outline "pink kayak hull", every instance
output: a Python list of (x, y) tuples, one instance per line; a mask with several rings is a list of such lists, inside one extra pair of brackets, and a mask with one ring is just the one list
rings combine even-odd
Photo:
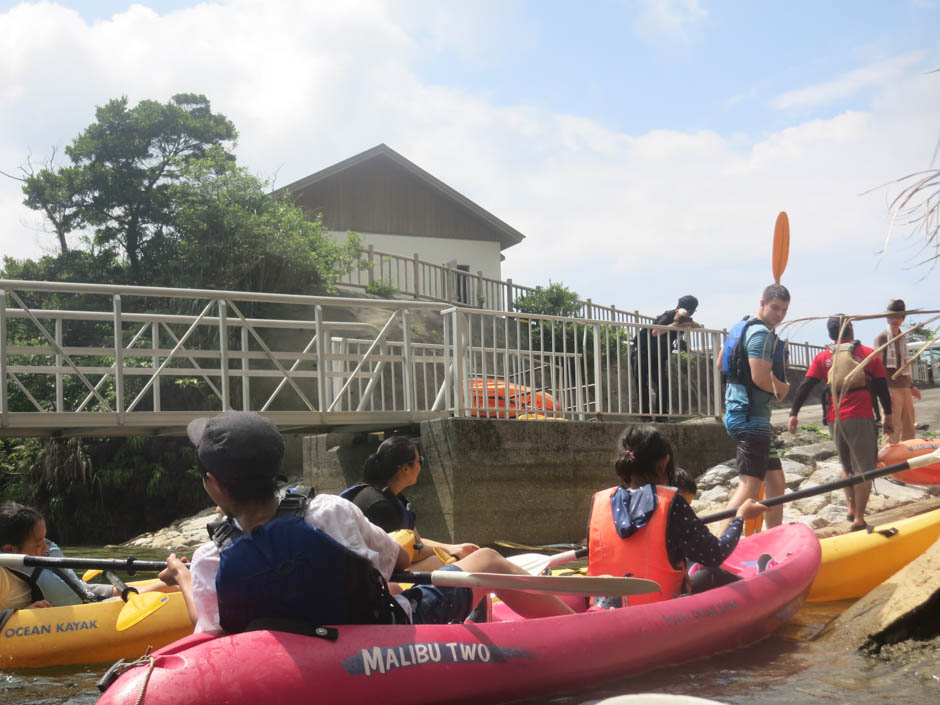
[[(771, 633), (799, 609), (820, 565), (820, 546), (814, 533), (803, 524), (790, 524), (743, 539), (724, 566), (746, 576), (740, 581), (705, 593), (647, 605), (535, 620), (412, 626), (343, 626), (336, 642), (280, 632), (259, 631), (227, 636), (192, 635), (157, 651), (149, 682), (146, 667), (136, 667), (121, 675), (98, 701), (99, 705), (134, 705), (145, 688), (145, 705), (294, 705), (301, 703), (412, 705), (424, 703), (494, 703), (573, 689), (745, 646)], [(756, 559), (769, 552), (775, 560), (767, 570), (756, 575)]]

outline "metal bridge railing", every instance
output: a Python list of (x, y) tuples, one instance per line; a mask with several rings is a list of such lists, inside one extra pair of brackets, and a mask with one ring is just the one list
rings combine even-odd
[[(0, 436), (177, 433), (190, 419), (227, 409), (248, 409), (266, 413), (285, 430), (297, 432), (319, 429), (379, 429), (453, 416), (623, 420), (639, 417), (683, 418), (722, 415), (722, 392), (717, 362), (725, 332), (699, 328), (683, 330), (637, 322), (501, 312), (430, 302), (285, 295), (243, 292), (0, 280)], [(820, 347), (790, 344), (790, 367), (805, 367)]]

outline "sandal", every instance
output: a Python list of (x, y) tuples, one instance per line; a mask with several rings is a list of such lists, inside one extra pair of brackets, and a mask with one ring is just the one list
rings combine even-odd
[(850, 529), (851, 532), (865, 530), (870, 532), (871, 528), (866, 522), (861, 525), (853, 525)]
[(854, 518), (854, 514), (850, 513), (846, 515), (846, 520), (850, 522), (853, 522), (855, 517)]

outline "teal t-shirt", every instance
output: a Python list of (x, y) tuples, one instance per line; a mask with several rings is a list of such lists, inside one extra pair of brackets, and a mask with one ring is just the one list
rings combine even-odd
[[(746, 387), (741, 384), (730, 382), (726, 385), (725, 400), (726, 411), (725, 418), (725, 426), (730, 435), (737, 436), (744, 432), (754, 432), (769, 433), (771, 428), (770, 419), (770, 402), (773, 395), (755, 386), (752, 388), (750, 398)], [(772, 362), (776, 336), (762, 322), (749, 326), (745, 333), (745, 345), (749, 359), (762, 359)], [(750, 420), (747, 416), (750, 408)]]

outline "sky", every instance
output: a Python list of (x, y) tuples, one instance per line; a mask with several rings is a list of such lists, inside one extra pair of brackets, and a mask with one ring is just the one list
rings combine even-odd
[[(282, 186), (383, 142), (524, 234), (526, 240), (504, 252), (503, 276), (531, 286), (558, 281), (596, 303), (656, 315), (690, 292), (701, 300), (696, 319), (710, 328), (730, 328), (742, 315), (756, 311), (763, 287), (771, 281), (771, 238), (778, 211), (787, 211), (792, 241), (783, 282), (792, 293), (789, 318), (882, 312), (890, 299), (902, 297), (910, 308), (940, 308), (940, 271), (916, 264), (924, 258), (923, 237), (891, 222), (889, 206), (902, 176), (940, 165), (936, 155), (940, 130), (940, 0), (739, 2), (700, 0), (600, 0), (583, 4), (550, 0), (345, 0), (339, 3), (304, 0), (0, 2), (0, 170), (10, 173), (57, 155), (94, 119), (95, 107), (117, 97), (165, 101), (178, 92), (202, 93), (238, 127), (238, 162)], [(0, 255), (34, 258), (55, 251), (56, 242), (37, 213), (24, 207), (19, 182), (0, 176)], [(826, 324), (821, 321), (788, 327), (786, 337), (823, 344)], [(870, 344), (881, 323), (859, 323), (857, 337)]]

